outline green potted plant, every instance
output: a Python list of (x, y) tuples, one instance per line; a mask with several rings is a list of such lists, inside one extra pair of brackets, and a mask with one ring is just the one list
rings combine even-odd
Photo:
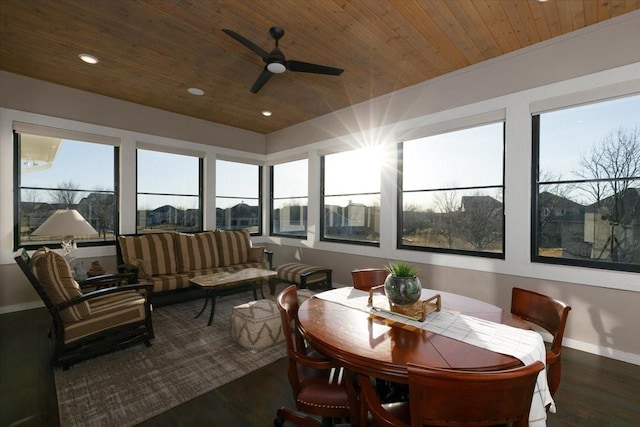
[(384, 287), (385, 293), (391, 303), (397, 305), (409, 305), (418, 301), (421, 295), (421, 284), (420, 280), (417, 276), (418, 270), (412, 265), (403, 261), (393, 263), (389, 263), (385, 268), (389, 274), (385, 281)]

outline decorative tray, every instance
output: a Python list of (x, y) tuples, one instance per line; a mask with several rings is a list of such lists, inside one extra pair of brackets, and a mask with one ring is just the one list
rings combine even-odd
[(429, 313), (441, 310), (441, 298), (440, 294), (437, 294), (432, 297), (425, 300), (419, 300), (412, 304), (403, 306), (394, 304), (389, 300), (389, 307), (373, 306), (373, 295), (375, 291), (384, 288), (384, 285), (379, 285), (371, 288), (369, 292), (368, 306), (375, 310), (399, 315), (412, 320), (424, 321)]

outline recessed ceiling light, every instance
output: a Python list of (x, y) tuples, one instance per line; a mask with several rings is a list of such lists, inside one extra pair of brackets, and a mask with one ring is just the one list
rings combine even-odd
[(201, 96), (204, 95), (205, 92), (201, 89), (191, 87), (193, 88), (188, 88), (188, 92), (193, 95)]
[(262, 115), (266, 117), (268, 117), (272, 115), (272, 112), (267, 110), (263, 110), (265, 111), (262, 111)]
[(99, 59), (93, 55), (82, 53), (83, 54), (79, 54), (80, 59), (85, 62), (89, 64), (97, 64), (99, 61)]

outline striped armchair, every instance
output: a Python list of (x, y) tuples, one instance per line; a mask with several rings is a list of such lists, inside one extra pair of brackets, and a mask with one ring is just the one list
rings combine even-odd
[(83, 294), (78, 284), (73, 278), (69, 264), (65, 258), (47, 248), (43, 247), (37, 250), (31, 259), (25, 250), (14, 258), (46, 306), (53, 319), (50, 335), (53, 345), (52, 364), (61, 365), (65, 371), (73, 363), (136, 343), (144, 342), (149, 347), (154, 336), (152, 324), (150, 300), (151, 285), (130, 285), (106, 288)]

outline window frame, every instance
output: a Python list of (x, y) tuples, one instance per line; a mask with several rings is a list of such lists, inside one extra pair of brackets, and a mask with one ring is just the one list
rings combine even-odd
[(274, 195), (275, 193), (275, 188), (274, 186), (275, 182), (274, 177), (275, 168), (276, 166), (303, 160), (307, 160), (307, 178), (309, 174), (309, 161), (306, 159), (300, 159), (274, 164), (269, 167), (269, 177), (270, 187), (269, 208), (270, 215), (269, 226), (269, 236), (298, 239), (301, 240), (308, 240), (308, 220), (309, 196), (308, 187), (306, 195), (302, 196), (296, 196), (286, 197), (286, 199), (299, 199), (306, 198), (307, 202), (306, 209), (306, 218), (301, 211), (301, 220), (305, 222), (305, 230), (304, 235), (295, 234), (278, 232), (279, 233), (274, 232), (274, 225), (275, 217), (274, 213), (275, 209), (274, 202), (276, 200), (280, 200), (280, 198), (276, 199)]
[[(165, 149), (153, 148), (145, 144), (144, 146), (139, 146), (135, 148), (135, 160), (136, 192), (135, 215), (135, 226), (136, 234), (140, 234), (139, 221), (139, 208), (138, 199), (139, 195), (172, 196), (188, 196), (192, 197), (196, 195), (166, 193), (140, 192), (138, 188), (139, 181), (138, 177), (139, 169), (138, 154), (139, 150), (152, 151), (166, 154), (188, 156), (198, 158), (198, 166), (199, 170), (198, 179), (198, 190), (199, 194), (197, 195), (199, 203), (199, 228), (191, 231), (184, 231), (189, 233), (203, 231), (204, 227), (203, 223), (204, 219), (204, 161), (203, 156), (196, 153), (189, 153), (172, 151)], [(160, 230), (154, 231), (146, 231), (144, 234), (160, 233), (175, 230)], [(177, 230), (179, 233), (183, 231)]]
[[(437, 127), (435, 131), (422, 136), (417, 136), (398, 142), (397, 147), (397, 173), (396, 248), (401, 250), (469, 256), (496, 259), (506, 259), (506, 223), (507, 219), (505, 214), (506, 200), (506, 118), (474, 123), (457, 127), (455, 126)], [(403, 187), (404, 167), (403, 163), (404, 143), (408, 141), (425, 137), (434, 136), (493, 124), (502, 122), (502, 180), (501, 185), (481, 186), (468, 186), (452, 188), (446, 188), (415, 190), (410, 192), (441, 191), (452, 191), (482, 189), (502, 188), (502, 209), (501, 252), (477, 251), (476, 250), (426, 246), (408, 245), (404, 243), (403, 235), (404, 215), (403, 197), (405, 192)]]
[[(530, 187), (531, 191), (530, 214), (530, 261), (536, 264), (565, 266), (624, 272), (640, 272), (640, 264), (629, 264), (617, 262), (600, 261), (589, 259), (576, 259), (561, 257), (544, 256), (539, 254), (539, 237), (538, 228), (541, 218), (539, 206), (540, 170), (540, 138), (541, 134), (540, 123), (540, 116), (545, 113), (566, 110), (573, 108), (610, 101), (615, 99), (636, 96), (640, 94), (629, 93), (625, 95), (610, 98), (586, 100), (582, 102), (561, 106), (546, 110), (534, 112), (531, 115), (532, 138), (531, 149), (532, 156), (531, 163)], [(546, 183), (569, 183), (588, 182), (588, 179), (566, 179)], [(595, 181), (604, 181), (600, 179)]]
[[(325, 179), (326, 175), (325, 160), (327, 155), (338, 154), (353, 150), (331, 152), (320, 155), (320, 201), (319, 232), (320, 230), (319, 239), (320, 241), (327, 242), (347, 244), (372, 247), (380, 247), (380, 230), (378, 230), (378, 240), (376, 241), (341, 239), (325, 236), (326, 229), (325, 224), (325, 199), (327, 196), (325, 190)], [(365, 196), (378, 194), (381, 201), (382, 193), (382, 182), (380, 182), (381, 187), (379, 192), (354, 193), (330, 195), (329, 197), (348, 196)], [(354, 150), (365, 149), (366, 147), (354, 148)]]
[[(13, 229), (13, 250), (16, 251), (21, 249), (30, 250), (35, 250), (43, 246), (43, 243), (26, 244), (22, 244), (20, 240), (20, 210), (22, 185), (21, 180), (21, 170), (20, 166), (21, 158), (21, 138), (22, 134), (29, 134), (29, 131), (21, 131), (12, 129), (14, 154), (13, 165), (13, 220), (14, 224)], [(88, 247), (92, 247), (115, 246), (116, 240), (119, 233), (120, 221), (120, 159), (119, 152), (120, 148), (118, 145), (102, 144), (107, 145), (113, 148), (114, 176), (113, 189), (114, 205), (114, 238), (110, 240), (99, 239), (93, 240), (75, 240), (77, 248)], [(79, 134), (77, 137), (67, 136), (59, 138), (72, 141), (95, 144), (101, 144), (101, 143), (88, 140), (83, 140)], [(46, 241), (46, 246), (52, 249), (62, 249), (61, 240)], [(59, 188), (47, 187), (49, 188), (32, 188), (36, 190), (52, 191), (59, 190)], [(34, 134), (48, 137), (45, 132), (35, 132)], [(82, 192), (90, 192), (94, 190), (76, 190)]]
[[(250, 232), (250, 236), (261, 236), (263, 232), (263, 224), (264, 220), (263, 215), (263, 165), (248, 161), (242, 161), (235, 159), (216, 158), (216, 163), (218, 160), (228, 162), (254, 166), (258, 168), (258, 184), (257, 182), (258, 190), (258, 194), (257, 198), (258, 204), (258, 226), (256, 232)], [(215, 197), (216, 212), (214, 216), (215, 224), (215, 228), (218, 228), (217, 217), (217, 198), (230, 199), (246, 199), (246, 197), (230, 196), (226, 196), (217, 194), (217, 190), (216, 188)], [(216, 166), (216, 183), (217, 181), (217, 168)], [(220, 228), (222, 231), (227, 229)], [(233, 230), (239, 230), (239, 228)]]

